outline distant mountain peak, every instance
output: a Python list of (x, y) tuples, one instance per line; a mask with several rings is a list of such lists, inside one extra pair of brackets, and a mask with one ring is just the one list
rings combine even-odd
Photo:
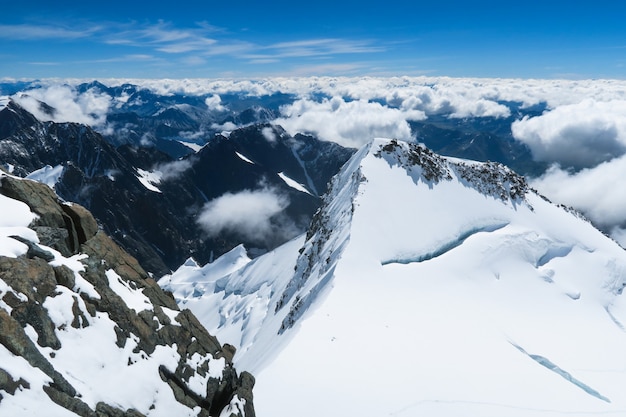
[(26, 110), (13, 100), (9, 99), (4, 107), (0, 106), (0, 139), (8, 137), (22, 130), (34, 125), (38, 122), (37, 118)]

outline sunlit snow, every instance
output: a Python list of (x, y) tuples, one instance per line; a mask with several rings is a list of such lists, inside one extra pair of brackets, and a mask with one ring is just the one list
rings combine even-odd
[(196, 153), (204, 147), (204, 145), (200, 145), (192, 142), (183, 141), (179, 140), (178, 142), (187, 147), (191, 149)]
[[(467, 180), (459, 175), (467, 172), (458, 159), (441, 160), (442, 180), (427, 180), (422, 168), (391, 158), (374, 156), (388, 141), (377, 140), (353, 157), (336, 177), (305, 243), (303, 236), (251, 262), (230, 275), (216, 281), (212, 291), (182, 293), (184, 286), (178, 287), (178, 302), (192, 309), (219, 338), (240, 348), (235, 358), (238, 367), (256, 373), (255, 404), (258, 415), (291, 416), (296, 409), (299, 416), (342, 415), (377, 416), (496, 416), (619, 415), (626, 412), (626, 399), (621, 391), (626, 384), (626, 302), (621, 294), (626, 282), (626, 252), (580, 217), (551, 204), (531, 191), (513, 199), (490, 192), (510, 185)], [(498, 176), (495, 165), (484, 172)], [(401, 141), (396, 153), (409, 149)], [(478, 169), (485, 165), (464, 162)]]
[(254, 162), (240, 153), (239, 152), (235, 152), (236, 155), (241, 159), (246, 162), (251, 163), (249, 164), (254, 164)]
[(61, 164), (54, 167), (49, 166), (51, 165), (46, 165), (46, 166), (29, 174), (26, 178), (43, 183), (47, 185), (53, 189), (63, 172), (64, 168)]
[(282, 172), (279, 172), (278, 175), (288, 186), (296, 190), (307, 194), (312, 195), (311, 192), (309, 192), (305, 186), (290, 178)]
[[(52, 266), (65, 265), (73, 271), (76, 281), (73, 290), (57, 284), (53, 295), (46, 297), (42, 305), (53, 323), (55, 334), (62, 347), (55, 349), (38, 345), (38, 332), (29, 323), (24, 330), (43, 357), (76, 389), (78, 398), (93, 410), (101, 401), (123, 410), (133, 409), (148, 417), (197, 416), (201, 409), (191, 409), (177, 401), (170, 386), (158, 376), (162, 368), (175, 372), (180, 359), (176, 346), (158, 346), (149, 354), (139, 348), (140, 338), (132, 333), (121, 348), (118, 344), (117, 324), (104, 312), (89, 309), (84, 299), (76, 293), (84, 293), (94, 301), (101, 298), (93, 285), (80, 275), (84, 268), (85, 254), (77, 254), (67, 258), (54, 249), (40, 244), (39, 246), (53, 255)], [(0, 367), (16, 381), (26, 381), (11, 394), (2, 389), (2, 415), (19, 416), (44, 415), (54, 417), (72, 417), (76, 414), (56, 404), (43, 389), (54, 382), (44, 372), (8, 350), (0, 344)], [(16, 235), (38, 244), (37, 234), (27, 227), (36, 217), (24, 203), (0, 195), (0, 256), (17, 256), (26, 254), (27, 246), (10, 237)], [(209, 378), (219, 378), (225, 365), (225, 358), (214, 359), (211, 355), (196, 354), (186, 359), (186, 363), (191, 366), (211, 363), (206, 374), (195, 373), (190, 376), (189, 383), (191, 388), (204, 396)], [(105, 272), (111, 287), (134, 311), (152, 310), (153, 306), (139, 288), (135, 289), (111, 269)], [(12, 289), (4, 280), (0, 279), (0, 308), (10, 314), (12, 309), (4, 300), (9, 291), (15, 299), (25, 301), (27, 296)], [(161, 309), (175, 325), (179, 312), (163, 307)], [(235, 409), (243, 403), (235, 397), (229, 409)]]
[[(0, 195), (0, 226), (0, 256), (16, 257), (26, 253), (28, 249), (26, 245), (10, 237), (11, 236), (19, 236), (31, 241), (39, 241), (35, 232), (27, 227), (37, 216), (31, 212), (29, 208), (25, 203)], [(4, 175), (0, 173), (0, 178)]]
[(159, 171), (148, 171), (141, 169), (137, 169), (138, 175), (137, 177), (138, 179), (144, 187), (151, 191), (161, 193), (161, 190), (157, 186), (161, 181), (162, 177), (162, 173)]

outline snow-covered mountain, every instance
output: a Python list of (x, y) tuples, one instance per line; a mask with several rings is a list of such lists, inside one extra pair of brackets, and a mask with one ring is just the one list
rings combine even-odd
[(256, 374), (255, 403), (259, 415), (286, 416), (352, 415), (367, 416), (496, 416), (619, 415), (626, 412), (626, 400), (622, 392), (626, 382), (626, 302), (621, 292), (626, 285), (626, 252), (574, 211), (554, 205), (530, 188), (524, 179), (502, 165), (442, 157), (419, 145), (380, 138), (358, 151), (335, 178), (306, 234), (250, 262), (241, 247), (203, 268), (190, 262), (160, 283), (173, 292), (179, 305), (195, 312), (208, 329), (238, 348), (237, 366)]

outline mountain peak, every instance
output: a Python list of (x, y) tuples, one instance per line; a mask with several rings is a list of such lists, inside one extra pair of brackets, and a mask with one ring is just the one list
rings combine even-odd
[(9, 99), (4, 106), (0, 105), (0, 139), (2, 139), (10, 136), (21, 130), (25, 129), (38, 123), (36, 117), (27, 111), (13, 100)]
[[(258, 412), (285, 417), (312, 396), (325, 399), (300, 412), (305, 416), (345, 414), (368, 416), (411, 414), (435, 416), (469, 415), (518, 417), (531, 410), (555, 410), (541, 414), (618, 412), (626, 407), (620, 389), (625, 383), (626, 301), (621, 293), (626, 285), (626, 252), (585, 220), (553, 204), (529, 188), (523, 178), (499, 164), (475, 162), (440, 156), (417, 144), (377, 139), (357, 152), (334, 178), (306, 235), (250, 262), (214, 286), (214, 292), (183, 300), (219, 337), (241, 349), (238, 366), (256, 371), (272, 357), (271, 366), (263, 368), (254, 393)], [(203, 315), (208, 305), (222, 317), (221, 321)]]
[(529, 191), (529, 187), (524, 177), (519, 175), (502, 164), (494, 162), (478, 162), (453, 158), (446, 158), (434, 153), (428, 148), (421, 144), (405, 142), (400, 142), (394, 139), (388, 140), (380, 139), (373, 142), (374, 155), (385, 160), (391, 165), (397, 165), (402, 167), (416, 180), (421, 177), (422, 181), (429, 184), (436, 184), (443, 180), (452, 181), (454, 176), (468, 186), (472, 186), (484, 194), (517, 203), (525, 200), (525, 194)]

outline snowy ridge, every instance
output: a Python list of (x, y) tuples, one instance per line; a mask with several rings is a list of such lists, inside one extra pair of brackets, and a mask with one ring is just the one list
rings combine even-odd
[(7, 107), (10, 101), (10, 97), (8, 96), (0, 96), (0, 111)]
[[(349, 227), (353, 208), (352, 203), (362, 179), (358, 171), (360, 160), (368, 151), (368, 147), (360, 150), (360, 156), (352, 159), (333, 180), (320, 211), (316, 214), (309, 232), (254, 260), (229, 275), (205, 277), (206, 268), (232, 258), (230, 253), (203, 267), (186, 264), (170, 276), (163, 277), (158, 283), (164, 288), (173, 292), (178, 304), (193, 311), (212, 334), (219, 335), (219, 339), (236, 347), (237, 353), (234, 362), (238, 368), (255, 373), (265, 368), (280, 352), (281, 347), (288, 343), (290, 336), (286, 331), (314, 302), (332, 277), (332, 271), (349, 237)], [(328, 262), (316, 264), (315, 259), (327, 258)], [(343, 231), (339, 234), (331, 233), (332, 229)]]
[(626, 385), (626, 331), (626, 302), (622, 294), (626, 283), (626, 252), (579, 216), (553, 204), (529, 188), (524, 179), (499, 164), (474, 162), (439, 156), (420, 145), (378, 138), (355, 154), (334, 179), (306, 235), (248, 263), (237, 271), (216, 281), (214, 290), (182, 300), (219, 338), (240, 348), (237, 367), (256, 372), (255, 406), (260, 415), (290, 416), (296, 408), (301, 416), (338, 415), (382, 416), (395, 415), (510, 417), (607, 414), (616, 416), (626, 412), (626, 402), (620, 388)]
[(403, 167), (416, 183), (421, 180), (432, 186), (443, 180), (451, 181), (455, 176), (465, 186), (474, 188), (482, 194), (517, 203), (525, 200), (525, 193), (529, 191), (526, 180), (502, 164), (490, 162), (480, 163), (453, 158), (445, 158), (434, 153), (423, 145), (392, 140), (388, 141), (378, 142), (379, 149), (375, 152), (375, 156), (385, 159), (391, 165), (397, 165)]
[(361, 173), (359, 166), (361, 159), (370, 151), (368, 146), (361, 149), (342, 169), (332, 180), (328, 192), (323, 198), (322, 206), (314, 215), (306, 235), (306, 241), (300, 252), (296, 265), (294, 276), (287, 286), (276, 306), (276, 312), (289, 305), (289, 311), (284, 320), (280, 330), (281, 333), (292, 326), (309, 308), (333, 277), (333, 271), (350, 237), (350, 225), (354, 208), (354, 200), (358, 192), (360, 184), (366, 179)]
[[(523, 179), (500, 165), (440, 157), (418, 145), (378, 139), (351, 161), (332, 185), (334, 198), (326, 200), (318, 218), (322, 224), (311, 228), (295, 273), (284, 295), (290, 310), (283, 324), (294, 327), (290, 340), (276, 360), (259, 374), (256, 395), (257, 411), (281, 417), (311, 396), (326, 399), (303, 410), (305, 416), (350, 414), (366, 416), (397, 415), (555, 416), (564, 413), (620, 413), (626, 411), (626, 402), (617, 387), (626, 385), (624, 350), (626, 339), (622, 324), (626, 322), (626, 302), (621, 294), (626, 283), (626, 252), (582, 219), (551, 204), (528, 188)], [(287, 389), (290, 399), (281, 403), (274, 392), (281, 392), (282, 399)], [(341, 188), (353, 198), (339, 198)], [(288, 386), (307, 387), (296, 391)]]
[(160, 281), (160, 285), (173, 293), (178, 300), (185, 300), (194, 294), (201, 294), (214, 292), (218, 280), (244, 267), (250, 260), (243, 245), (239, 245), (212, 262), (200, 267), (193, 258), (189, 258), (179, 269), (172, 274), (164, 276)]

